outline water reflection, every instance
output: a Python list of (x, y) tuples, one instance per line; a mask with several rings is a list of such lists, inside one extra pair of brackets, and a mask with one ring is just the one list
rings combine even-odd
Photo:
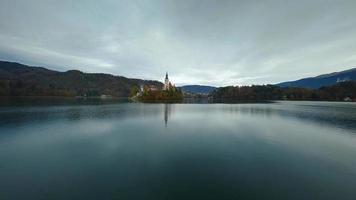
[(284, 118), (295, 119), (326, 126), (337, 127), (344, 129), (348, 129), (356, 132), (356, 103), (320, 102), (276, 102), (269, 104), (227, 104), (223, 106), (223, 109), (231, 113), (249, 115), (254, 116), (258, 116), (269, 117), (278, 116)]
[(270, 117), (278, 116), (283, 118), (296, 119), (318, 124), (346, 129), (356, 132), (356, 104), (352, 103), (313, 102), (280, 102), (264, 104), (135, 104), (106, 101), (101, 102), (96, 100), (94, 102), (90, 101), (80, 104), (77, 102), (73, 104), (74, 100), (70, 100), (66, 105), (64, 100), (57, 99), (55, 105), (47, 105), (45, 98), (40, 101), (34, 101), (33, 105), (22, 100), (20, 106), (17, 100), (12, 103), (8, 102), (7, 106), (0, 106), (0, 126), (17, 126), (23, 124), (29, 124), (39, 122), (62, 120), (77, 121), (85, 119), (98, 119), (102, 120), (107, 119), (113, 119), (117, 120), (126, 119), (136, 119), (143, 116), (150, 117), (157, 116), (162, 117), (166, 128), (167, 126), (175, 107), (177, 109), (175, 115), (179, 116), (186, 113), (197, 114), (203, 111), (207, 114), (216, 115), (213, 112), (223, 113), (222, 112), (240, 115), (240, 114), (253, 116)]
[(356, 183), (356, 135), (343, 133), (352, 133), (356, 126), (356, 104), (293, 102), (279, 102), (272, 104), (141, 104), (119, 103), (113, 104), (0, 107), (0, 199), (152, 199), (156, 200), (171, 199), (338, 199), (353, 199), (356, 194), (354, 187)]
[(171, 115), (172, 109), (172, 104), (164, 104), (164, 117), (165, 127), (167, 127), (168, 121)]

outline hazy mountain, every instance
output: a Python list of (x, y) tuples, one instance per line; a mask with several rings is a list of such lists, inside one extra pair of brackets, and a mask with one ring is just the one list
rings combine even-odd
[(159, 87), (163, 86), (162, 82), (136, 79), (132, 79), (120, 76), (116, 76), (108, 74), (96, 73), (86, 73), (76, 70), (72, 70), (64, 72), (55, 71), (40, 67), (33, 67), (11, 62), (0, 61), (0, 96), (92, 96), (109, 95), (117, 97), (128, 97), (132, 86), (139, 86), (140, 84), (155, 85)]
[(216, 88), (216, 87), (201, 85), (187, 85), (180, 87), (184, 93), (185, 92), (199, 94), (207, 94), (215, 90)]
[(283, 82), (275, 85), (277, 85), (283, 87), (299, 87), (312, 88), (316, 89), (321, 87), (324, 86), (328, 86), (333, 85), (339, 82), (349, 81), (354, 80), (356, 80), (356, 68), (339, 72), (329, 73), (331, 74), (326, 74), (314, 77), (306, 78), (294, 81)]

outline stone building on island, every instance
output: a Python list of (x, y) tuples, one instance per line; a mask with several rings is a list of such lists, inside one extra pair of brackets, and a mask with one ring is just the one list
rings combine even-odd
[(173, 84), (169, 81), (168, 74), (168, 72), (166, 72), (166, 74), (164, 82), (163, 90), (168, 90), (176, 88), (175, 87), (175, 85), (171, 85)]

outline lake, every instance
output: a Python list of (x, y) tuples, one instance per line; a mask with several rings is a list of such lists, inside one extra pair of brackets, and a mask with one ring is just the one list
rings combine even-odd
[(116, 100), (107, 101), (49, 100), (43, 99), (38, 101), (12, 101), (2, 104), (0, 108), (0, 199), (148, 199), (156, 200), (165, 199), (294, 199), (298, 200), (303, 199), (356, 199), (356, 103), (318, 102), (278, 102), (263, 104), (154, 104), (129, 103)]

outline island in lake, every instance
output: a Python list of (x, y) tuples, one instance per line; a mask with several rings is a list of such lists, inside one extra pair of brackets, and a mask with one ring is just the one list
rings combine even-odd
[(145, 80), (101, 73), (87, 73), (76, 70), (71, 70), (63, 72), (51, 70), (41, 67), (34, 67), (12, 62), (0, 61), (0, 97), (30, 96), (34, 97), (62, 97), (97, 98), (123, 98), (141, 102), (170, 103), (178, 103), (184, 100), (187, 102), (217, 102), (221, 103), (242, 102), (255, 102), (281, 100), (300, 100), (323, 101), (356, 101), (356, 68), (339, 72), (335, 72), (330, 74), (325, 74), (314, 77), (308, 78), (276, 84), (258, 85), (232, 86), (215, 87), (198, 85), (185, 86), (177, 87), (169, 81), (168, 72), (163, 82), (153, 80)]
[(140, 85), (139, 89), (137, 86), (133, 86), (131, 90), (131, 98), (133, 101), (150, 102), (163, 102), (174, 103), (178, 103), (183, 101), (183, 92), (173, 84), (170, 81), (168, 76), (168, 72), (167, 71), (165, 78), (163, 87), (158, 87), (155, 85)]

